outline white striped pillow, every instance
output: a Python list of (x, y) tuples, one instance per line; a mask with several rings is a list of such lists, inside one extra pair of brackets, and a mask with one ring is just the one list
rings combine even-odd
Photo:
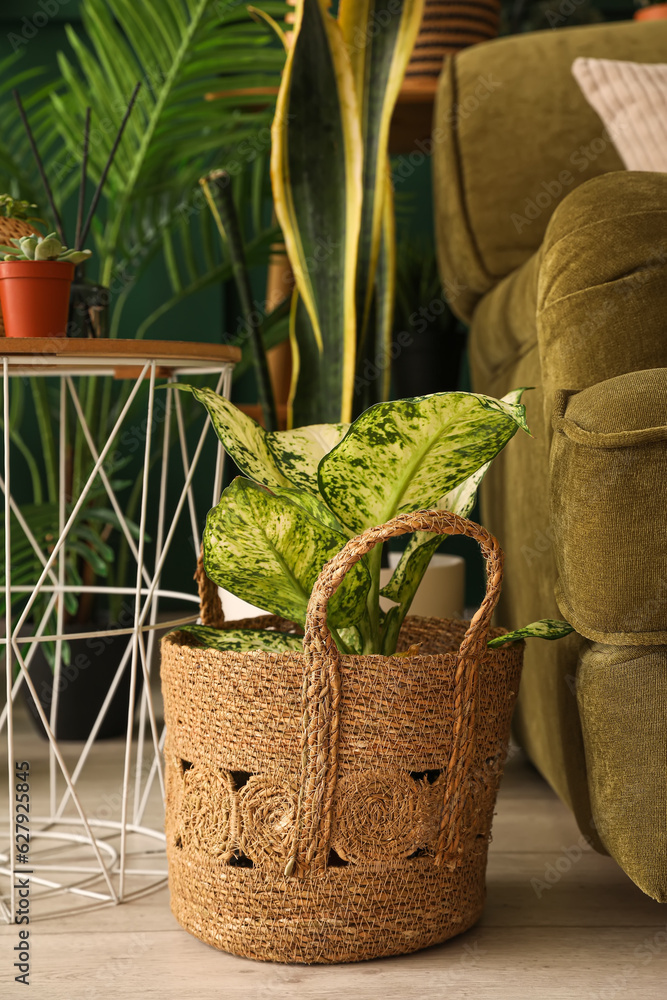
[(630, 170), (667, 172), (667, 64), (644, 64), (603, 59), (577, 58), (573, 63), (572, 72), (586, 99), (601, 118), (626, 168)]

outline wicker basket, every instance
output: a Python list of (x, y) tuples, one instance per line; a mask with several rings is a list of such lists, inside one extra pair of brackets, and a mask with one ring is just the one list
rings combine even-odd
[[(489, 623), (500, 592), (503, 555), (495, 539), (479, 526), (444, 511), (422, 511), (401, 516), (350, 541), (321, 571), (309, 603), (303, 654), (225, 653), (198, 647), (182, 632), (163, 639), (162, 678), (166, 723), (167, 847), (172, 911), (184, 928), (211, 945), (249, 958), (296, 963), (348, 962), (415, 951), (464, 931), (478, 920), (484, 903), (486, 857), (496, 793), (505, 755), (522, 662), (523, 644), (488, 650)], [(487, 594), (472, 623), (408, 617), (401, 634), (401, 648), (422, 642), (418, 655), (384, 657), (339, 655), (326, 626), (327, 603), (348, 569), (378, 542), (414, 530), (468, 535), (479, 542), (487, 563)], [(210, 624), (222, 624), (217, 592), (200, 573), (203, 619)], [(250, 624), (289, 630), (290, 624), (270, 617)]]

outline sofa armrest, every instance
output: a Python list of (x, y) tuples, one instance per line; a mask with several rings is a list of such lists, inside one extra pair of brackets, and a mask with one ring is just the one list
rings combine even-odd
[(542, 248), (537, 293), (537, 330), (546, 418), (550, 417), (556, 392), (562, 389), (582, 389), (625, 373), (667, 366), (667, 338), (665, 331), (667, 312), (667, 174), (617, 171), (594, 178), (570, 193), (555, 211), (547, 230)]
[(557, 394), (551, 455), (550, 496), (557, 571), (555, 594), (561, 613), (588, 639), (615, 645), (667, 645), (667, 495), (664, 487), (667, 480), (667, 367), (619, 376), (582, 391)]

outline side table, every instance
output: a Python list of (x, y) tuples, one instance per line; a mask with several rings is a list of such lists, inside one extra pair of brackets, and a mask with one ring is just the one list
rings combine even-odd
[[(164, 835), (155, 814), (151, 826), (145, 820), (149, 798), (164, 800), (164, 780), (161, 754), (163, 737), (151, 695), (150, 677), (157, 630), (196, 620), (197, 594), (162, 589), (161, 574), (183, 510), (188, 511), (193, 540), (202, 536), (192, 484), (211, 425), (203, 407), (198, 441), (190, 457), (180, 393), (164, 391), (156, 413), (156, 388), (188, 377), (207, 375), (212, 388), (229, 397), (233, 367), (241, 352), (231, 346), (165, 341), (40, 339), (0, 339), (3, 411), (3, 451), (0, 489), (4, 502), (5, 546), (1, 585), (5, 602), (5, 637), (0, 640), (5, 653), (6, 703), (0, 714), (0, 734), (6, 733), (8, 842), (0, 845), (0, 918), (12, 924), (23, 905), (16, 878), (31, 887), (30, 920), (126, 902), (152, 891), (165, 883)], [(10, 407), (13, 379), (26, 376), (56, 380), (60, 418), (57, 430), (59, 473), (59, 531), (47, 556), (37, 542), (12, 493), (13, 482)], [(54, 734), (63, 662), (63, 642), (79, 638), (113, 638), (126, 634), (128, 643), (89, 737), (83, 745), (60, 745)], [(67, 585), (65, 571), (68, 534), (91, 489), (103, 489), (134, 559), (132, 586)], [(99, 791), (86, 780), (86, 765), (102, 745), (94, 739), (129, 662), (130, 694), (121, 773), (117, 776), (115, 809), (100, 807)], [(138, 429), (143, 441), (143, 464), (137, 538), (132, 533), (105, 468), (105, 460), (124, 432)], [(128, 596), (133, 602), (133, 620), (128, 627), (64, 635), (65, 592)], [(106, 443), (99, 450), (79, 397), (76, 378), (83, 375), (126, 380), (129, 391)], [(14, 703), (22, 683), (30, 690), (48, 738), (48, 752), (41, 754), (28, 773), (17, 746)], [(94, 463), (84, 487), (67, 505), (68, 412), (72, 407)], [(53, 695), (48, 717), (41, 705), (28, 669), (40, 642), (55, 644)], [(43, 566), (39, 578), (26, 584), (12, 581), (12, 534), (19, 534), (17, 524)], [(166, 623), (158, 612), (165, 597), (193, 604), (193, 615)], [(215, 505), (222, 489), (224, 451), (218, 442), (216, 463), (199, 475), (208, 475)], [(154, 564), (148, 567), (145, 540), (149, 509), (157, 517)], [(39, 787), (48, 808), (36, 813), (33, 799), (27, 813), (19, 789)], [(160, 445), (158, 488), (148, 475), (152, 457)], [(30, 616), (38, 594), (50, 598), (43, 616)], [(177, 470), (170, 468), (170, 444), (178, 440), (181, 461)], [(175, 509), (167, 513), (168, 486), (181, 486)], [(21, 613), (12, 621), (12, 600), (18, 593), (25, 598)], [(55, 613), (57, 632), (48, 635), (47, 623)], [(137, 406), (145, 401), (142, 419), (137, 423)], [(149, 391), (138, 395), (145, 382)]]

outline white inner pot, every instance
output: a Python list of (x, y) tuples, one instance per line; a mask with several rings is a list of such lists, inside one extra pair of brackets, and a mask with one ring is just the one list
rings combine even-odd
[[(459, 556), (440, 554), (435, 554), (432, 559), (419, 587), (410, 608), (409, 614), (427, 617), (446, 618), (462, 618), (465, 601), (465, 560)], [(389, 568), (381, 569), (381, 588), (387, 584), (401, 556), (401, 552), (389, 552)], [(392, 602), (384, 598), (380, 598), (381, 606), (385, 612), (392, 606)]]
[[(436, 554), (432, 559), (411, 606), (410, 614), (427, 617), (448, 618), (462, 618), (465, 600), (465, 560), (459, 556)], [(244, 601), (227, 591), (220, 588), (219, 592), (226, 621), (243, 620), (268, 613)], [(387, 584), (400, 558), (401, 552), (389, 552), (390, 567), (381, 570), (381, 588)], [(392, 602), (384, 598), (380, 598), (381, 607), (386, 611), (392, 606)]]

